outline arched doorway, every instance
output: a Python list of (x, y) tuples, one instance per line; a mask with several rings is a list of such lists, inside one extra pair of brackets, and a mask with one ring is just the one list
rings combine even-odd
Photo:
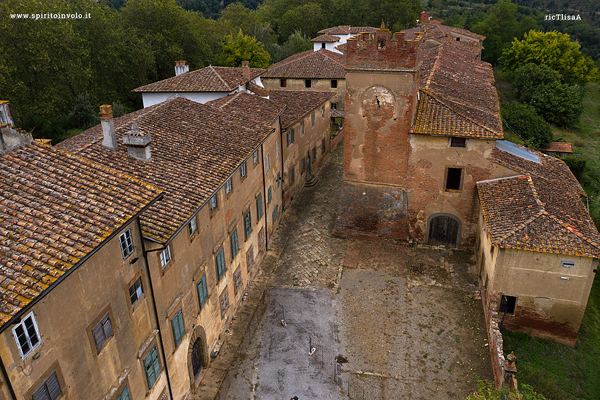
[(193, 331), (190, 340), (188, 348), (188, 371), (192, 392), (195, 392), (196, 388), (196, 384), (200, 375), (209, 362), (206, 335), (204, 329), (200, 326), (196, 326)]
[(203, 369), (202, 356), (202, 342), (201, 338), (197, 338), (192, 346), (191, 358), (192, 370), (194, 378), (195, 380)]
[(427, 244), (431, 245), (435, 245), (458, 246), (460, 238), (461, 224), (460, 220), (454, 216), (449, 214), (435, 214), (429, 218), (428, 225)]

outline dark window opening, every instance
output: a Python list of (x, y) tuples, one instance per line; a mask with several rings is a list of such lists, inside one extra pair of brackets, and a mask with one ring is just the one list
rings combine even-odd
[(386, 43), (384, 42), (386, 42), (385, 38), (381, 38), (379, 39), (378, 40), (378, 49), (384, 49), (386, 45)]
[(325, 43), (322, 43), (321, 48), (323, 49), (327, 48), (326, 47)]
[(286, 79), (280, 79), (280, 87), (285, 87), (287, 86), (287, 82)]
[(337, 109), (337, 103), (331, 103), (331, 109)]
[(462, 148), (466, 147), (466, 138), (462, 138), (452, 137), (451, 140), (450, 147), (462, 147)]
[(460, 41), (460, 37), (458, 37), (457, 36), (456, 41)]
[(332, 79), (331, 82), (331, 88), (337, 88), (337, 83), (338, 83), (336, 79)]
[(306, 79), (305, 82), (305, 87), (307, 88), (311, 88), (311, 81), (310, 79)]
[(499, 311), (503, 313), (514, 315), (516, 303), (516, 297), (512, 296), (508, 296), (502, 295), (501, 303), (500, 306)]
[(458, 168), (448, 168), (447, 172), (446, 183), (446, 190), (460, 190), (461, 178), (462, 173), (462, 169)]

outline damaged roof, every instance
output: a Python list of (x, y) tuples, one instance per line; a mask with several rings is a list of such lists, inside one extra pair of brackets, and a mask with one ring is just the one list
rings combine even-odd
[(286, 129), (311, 112), (336, 95), (336, 92), (299, 91), (276, 90), (270, 90), (270, 99), (279, 104), (284, 104), (287, 106), (280, 118), (282, 128)]
[(559, 181), (553, 181), (528, 174), (524, 176), (477, 182), (478, 194), (484, 219), (493, 244), (502, 248), (507, 248), (586, 257), (600, 257), (600, 236), (578, 193), (566, 190)]
[(201, 69), (181, 74), (177, 76), (156, 82), (134, 89), (133, 92), (139, 92), (143, 93), (150, 92), (228, 92), (236, 89), (240, 86), (260, 75), (260, 74), (266, 70), (258, 68), (249, 68), (250, 71), (249, 78), (244, 78), (244, 67), (220, 67), (210, 66)]
[(290, 78), (313, 79), (345, 79), (346, 74), (344, 69), (345, 65), (345, 55), (325, 49), (321, 49), (317, 51), (310, 50), (293, 55), (269, 67), (265, 73), (260, 76), (263, 78)]
[[(271, 126), (251, 120), (246, 120), (232, 113), (225, 112), (213, 107), (176, 96), (166, 101), (114, 120), (118, 146), (118, 151), (108, 150), (101, 145), (103, 134), (100, 124), (71, 139), (66, 140), (57, 146), (119, 171), (125, 171), (138, 179), (153, 184), (165, 192), (163, 200), (152, 206), (140, 218), (143, 233), (145, 237), (165, 244), (224, 183), (267, 137), (274, 130)], [(138, 124), (140, 131), (151, 133), (151, 143), (152, 161), (144, 162), (129, 156), (121, 137), (129, 131), (134, 123)]]
[(106, 167), (61, 150), (34, 143), (0, 155), (0, 185), (2, 192), (0, 199), (0, 327), (56, 282), (61, 277), (102, 244), (158, 197), (161, 191), (156, 187)]

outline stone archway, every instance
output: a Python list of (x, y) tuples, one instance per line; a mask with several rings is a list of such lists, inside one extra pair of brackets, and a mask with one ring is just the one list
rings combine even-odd
[(458, 246), (460, 242), (461, 228), (461, 224), (460, 219), (450, 214), (434, 214), (428, 219), (427, 230), (427, 244), (431, 245), (435, 245)]
[(190, 387), (192, 388), (192, 392), (195, 392), (196, 386), (195, 382), (202, 371), (208, 366), (209, 362), (208, 346), (207, 345), (206, 334), (204, 328), (200, 326), (196, 326), (193, 331), (190, 338), (188, 349), (187, 361), (188, 363), (188, 371), (190, 382)]

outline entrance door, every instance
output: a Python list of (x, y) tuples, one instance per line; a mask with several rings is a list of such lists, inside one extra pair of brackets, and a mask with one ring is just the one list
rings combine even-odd
[(203, 367), (202, 362), (202, 343), (200, 338), (197, 338), (193, 345), (191, 357), (192, 366), (193, 370), (194, 377), (197, 378)]
[(433, 245), (437, 245), (456, 246), (458, 243), (460, 224), (458, 220), (454, 217), (449, 215), (439, 215), (431, 218), (429, 223), (428, 244)]
[(307, 177), (310, 177), (311, 175), (311, 160), (310, 149), (307, 156)]

